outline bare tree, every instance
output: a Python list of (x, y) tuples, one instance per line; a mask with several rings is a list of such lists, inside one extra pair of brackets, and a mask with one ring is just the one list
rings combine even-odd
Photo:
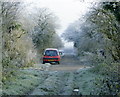
[(57, 19), (55, 15), (51, 13), (48, 9), (44, 8), (42, 9), (38, 9), (38, 11), (36, 15), (35, 16), (35, 20), (36, 24), (34, 28), (33, 35), (32, 34), (33, 38), (33, 41), (36, 47), (39, 51), (39, 52), (43, 52), (44, 49), (48, 47), (53, 47), (53, 45), (56, 47), (57, 45), (55, 46), (55, 44), (52, 44), (54, 40), (55, 41), (56, 40), (54, 36), (56, 34), (56, 30), (58, 26), (56, 22), (57, 20), (55, 19)]

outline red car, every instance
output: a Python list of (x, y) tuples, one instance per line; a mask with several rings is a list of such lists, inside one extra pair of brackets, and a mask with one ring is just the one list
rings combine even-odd
[(43, 64), (48, 63), (56, 63), (60, 64), (60, 56), (58, 50), (54, 48), (49, 48), (44, 51)]

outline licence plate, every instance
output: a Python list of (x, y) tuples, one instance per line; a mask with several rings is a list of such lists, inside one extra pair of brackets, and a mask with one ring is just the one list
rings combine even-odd
[(50, 61), (55, 61), (53, 60), (47, 60)]

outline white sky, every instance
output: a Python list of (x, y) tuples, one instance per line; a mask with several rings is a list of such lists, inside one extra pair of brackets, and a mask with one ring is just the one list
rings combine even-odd
[[(59, 19), (59, 24), (61, 25), (60, 29), (57, 30), (58, 34), (61, 35), (68, 26), (71, 22), (72, 23), (86, 13), (89, 9), (89, 6), (90, 8), (92, 2), (96, 0), (84, 0), (84, 3), (83, 0), (26, 0), (24, 1), (31, 2), (33, 3), (31, 4), (36, 6), (37, 7), (41, 7), (39, 8), (44, 7), (49, 8)], [(67, 44), (66, 45), (66, 46), (70, 46), (70, 43), (69, 43)], [(71, 46), (73, 45), (71, 42)]]
[[(59, 33), (63, 33), (63, 32), (67, 27), (70, 23), (72, 23), (86, 13), (86, 12), (89, 8), (87, 7), (90, 7), (90, 3), (86, 2), (80, 2), (83, 0), (24, 0), (28, 2), (33, 2), (33, 6), (34, 5), (37, 7), (46, 7), (50, 9), (59, 19), (59, 20), (61, 27), (62, 28), (58, 29), (58, 33), (61, 34)], [(92, 0), (84, 0), (87, 1), (94, 1)]]

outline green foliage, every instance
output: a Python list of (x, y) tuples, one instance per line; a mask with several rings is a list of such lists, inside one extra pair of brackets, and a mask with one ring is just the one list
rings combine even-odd
[(107, 10), (109, 10), (113, 13), (114, 13), (115, 16), (118, 21), (120, 22), (120, 11), (119, 13), (120, 9), (120, 2), (104, 2), (103, 4), (103, 8)]
[[(28, 18), (25, 16), (29, 14), (25, 13), (24, 14), (24, 10), (21, 10), (21, 2), (14, 2), (10, 1), (12, 2), (1, 2), (1, 14), (0, 16), (2, 16), (2, 25), (0, 25), (2, 28), (2, 37), (2, 49), (2, 61), (3, 71), (2, 75), (3, 77), (2, 82), (4, 83), (12, 77), (15, 76), (15, 72), (19, 69), (21, 68), (30, 67), (39, 62), (39, 61), (44, 49), (50, 47), (61, 47), (62, 43), (60, 39), (55, 30), (56, 30), (57, 26), (55, 19), (55, 16), (45, 9), (44, 8), (39, 10), (36, 15), (35, 13), (33, 14), (32, 12), (32, 16), (36, 18), (35, 19), (30, 21), (31, 17)], [(53, 43), (53, 41), (56, 41), (56, 44)]]
[(78, 21), (74, 23), (75, 27), (71, 26), (69, 26), (67, 31), (65, 35), (65, 37), (68, 41), (72, 41), (74, 42), (74, 46), (76, 47), (78, 51), (78, 56), (79, 54), (81, 61), (83, 57), (84, 60), (86, 61), (84, 62), (88, 61), (90, 65), (91, 63), (95, 66), (94, 67), (91, 71), (95, 73), (98, 73), (106, 77), (103, 79), (98, 79), (96, 83), (97, 85), (96, 89), (97, 91), (98, 92), (92, 94), (95, 95), (116, 95), (120, 94), (120, 74), (118, 69), (120, 68), (120, 2), (103, 2), (87, 14), (86, 15), (84, 22), (79, 20)]
[[(94, 11), (92, 13), (88, 19), (93, 23), (97, 25), (96, 29), (98, 30), (96, 31), (102, 33), (107, 40), (109, 40), (109, 41), (111, 44), (107, 45), (105, 49), (110, 53), (111, 53), (111, 55), (114, 60), (115, 61), (119, 61), (120, 59), (120, 52), (119, 48), (120, 44), (119, 45), (120, 39), (120, 32), (119, 25), (120, 25), (118, 20), (116, 20), (116, 16), (112, 13), (111, 12), (110, 10), (107, 10), (103, 8), (99, 8)], [(105, 41), (107, 42), (109, 42), (107, 41)]]
[[(106, 39), (105, 52), (106, 50), (106, 58), (102, 64), (98, 64), (100, 65), (94, 67), (93, 71), (101, 74), (105, 76), (105, 78), (103, 80), (99, 79), (100, 80), (96, 82), (96, 85), (98, 89), (97, 93), (100, 95), (118, 95), (120, 91), (119, 92), (120, 88), (120, 74), (118, 68), (120, 67), (120, 63), (116, 63), (120, 61), (120, 51), (118, 47), (119, 47), (119, 40), (120, 42), (119, 35), (120, 34), (119, 31), (120, 31), (119, 26), (120, 25), (118, 20), (115, 18), (117, 18), (114, 12), (111, 13), (110, 8), (104, 8), (106, 9), (100, 8), (102, 9), (98, 9), (94, 12), (92, 14), (89, 18), (92, 22), (98, 26), (97, 28), (96, 28), (98, 32), (102, 33)], [(103, 6), (106, 7), (104, 6), (108, 7), (108, 5)], [(109, 57), (110, 55), (112, 58), (112, 59)], [(113, 63), (114, 61), (115, 63)]]
[(109, 64), (103, 63), (105, 64), (101, 64), (95, 67), (91, 70), (92, 72), (104, 75), (104, 78), (102, 79), (97, 79), (95, 83), (96, 87), (96, 89), (97, 91), (93, 93), (95, 96), (96, 92), (98, 95), (119, 95), (120, 91), (120, 74), (119, 70), (120, 66), (120, 63), (115, 63)]
[[(67, 39), (68, 41), (72, 41), (74, 42), (74, 46), (76, 47), (78, 51), (78, 55), (81, 55), (81, 53), (86, 52), (94, 53), (97, 59), (97, 55), (101, 52), (98, 52), (102, 49), (103, 50), (105, 54), (103, 57), (104, 57), (106, 61), (111, 62), (115, 61), (119, 62), (120, 58), (120, 37), (120, 24), (118, 19), (120, 15), (119, 14), (120, 6), (120, 2), (103, 2), (102, 4), (101, 2), (99, 6), (95, 8), (87, 14), (86, 13), (86, 17), (83, 17), (84, 21), (80, 20), (70, 25), (66, 31), (65, 35), (63, 34), (66, 40)], [(100, 57), (101, 56), (98, 56), (98, 60)], [(94, 61), (96, 61), (95, 59)]]
[(18, 9), (19, 10), (20, 9), (19, 4), (21, 3), (17, 2), (2, 2), (2, 6), (1, 4), (2, 10), (1, 8), (2, 12), (1, 14), (2, 18), (2, 37), (3, 35), (2, 43), (3, 41), (2, 46), (2, 67), (3, 65), (2, 76), (3, 76), (2, 81), (3, 83), (7, 80), (13, 76), (14, 76), (14, 72), (17, 72), (15, 71), (22, 67), (25, 67), (27, 63), (32, 64), (32, 62), (29, 62), (28, 57), (27, 55), (29, 50), (32, 49), (33, 49), (32, 39), (30, 40), (29, 36), (26, 32), (21, 23), (18, 21), (17, 16), (19, 13)]
[(32, 60), (29, 60), (31, 61), (27, 63), (26, 62), (25, 67), (34, 67), (32, 66), (36, 63)]
[(38, 85), (39, 85), (41, 79), (45, 77), (44, 75), (43, 77), (43, 73), (40, 72), (42, 71), (32, 70), (16, 70), (18, 71), (14, 72), (14, 76), (10, 76), (12, 77), (4, 81), (4, 83), (2, 87), (3, 91), (2, 90), (2, 95), (24, 95), (29, 92), (33, 89)]
[(62, 43), (60, 38), (57, 34), (55, 30), (56, 30), (56, 25), (57, 27), (56, 20), (53, 20), (57, 18), (51, 13), (51, 11), (50, 13), (48, 9), (39, 9), (38, 12), (36, 19), (36, 26), (34, 28), (32, 35), (32, 37), (34, 45), (36, 48), (39, 54), (40, 52), (40, 54), (45, 50), (43, 49), (50, 48), (58, 48), (62, 47)]

